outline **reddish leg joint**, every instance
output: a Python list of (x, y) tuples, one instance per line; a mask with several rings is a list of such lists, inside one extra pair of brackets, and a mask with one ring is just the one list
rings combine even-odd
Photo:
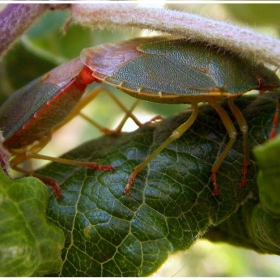
[[(62, 197), (62, 193), (61, 193), (59, 185), (52, 179), (48, 177), (42, 176), (38, 174), (32, 174), (32, 176), (37, 178), (39, 179), (47, 185), (51, 186), (53, 189), (58, 199)], [(101, 170), (101, 171), (105, 170), (112, 171), (115, 169), (112, 166), (108, 165), (99, 165), (95, 163), (88, 163), (87, 166), (87, 168)]]
[(57, 197), (57, 198), (61, 198), (62, 196), (59, 185), (52, 179), (44, 176), (39, 175), (35, 174), (37, 175), (32, 175), (32, 176), (37, 178), (41, 180), (41, 181), (47, 185), (48, 185), (53, 188), (54, 191)]
[(94, 163), (89, 163), (87, 167), (91, 169), (96, 169), (102, 171), (106, 170), (107, 171), (114, 171), (114, 167), (110, 165), (101, 165)]
[(242, 177), (240, 185), (241, 187), (245, 187), (246, 185), (246, 181), (247, 177), (248, 169), (249, 164), (248, 163), (244, 163), (242, 169)]
[(130, 176), (126, 185), (124, 189), (124, 194), (129, 195), (130, 193), (130, 191), (132, 184), (134, 181), (136, 177), (139, 172), (134, 170)]
[(279, 110), (277, 107), (275, 114), (273, 118), (272, 127), (270, 135), (270, 139), (274, 138), (276, 134), (276, 129), (278, 124), (279, 116)]
[(211, 173), (212, 173), (211, 177), (213, 185), (213, 195), (215, 196), (219, 196), (220, 194), (219, 189), (217, 183), (217, 171), (213, 171), (212, 169)]

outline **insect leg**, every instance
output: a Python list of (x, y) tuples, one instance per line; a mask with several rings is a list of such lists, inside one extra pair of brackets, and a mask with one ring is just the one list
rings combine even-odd
[(38, 153), (49, 141), (52, 135), (50, 134), (40, 139), (40, 141), (31, 147), (30, 146), (30, 150), (18, 153), (10, 160), (10, 164), (11, 168), (24, 174), (33, 176), (41, 180), (46, 184), (51, 186), (54, 190), (58, 198), (60, 198), (61, 194), (59, 186), (54, 180), (48, 177), (43, 176), (34, 172), (25, 170), (25, 169), (19, 167), (20, 164), (29, 159), (33, 159), (46, 160), (59, 163), (83, 167), (92, 169), (103, 170), (113, 171), (115, 169), (109, 165), (100, 165), (94, 162), (82, 162), (82, 161), (66, 159), (53, 157), (48, 156), (39, 154)]
[(276, 108), (272, 123), (272, 128), (270, 134), (270, 139), (274, 138), (276, 135), (276, 131), (279, 119), (279, 103), (278, 94), (276, 91), (275, 96), (275, 100)]
[(85, 162), (74, 160), (60, 158), (52, 157), (35, 153), (29, 152), (26, 152), (19, 154), (12, 158), (10, 162), (10, 166), (15, 170), (27, 175), (30, 175), (39, 179), (45, 183), (46, 184), (51, 186), (54, 190), (58, 198), (62, 197), (59, 186), (54, 180), (50, 178), (36, 173), (37, 172), (28, 171), (18, 166), (19, 164), (28, 159), (35, 159), (46, 160), (59, 163), (77, 166), (79, 166), (92, 169), (113, 171), (114, 169), (112, 166), (108, 165), (100, 165), (96, 163), (92, 162)]
[(244, 117), (242, 113), (239, 109), (239, 108), (234, 105), (234, 99), (232, 98), (230, 98), (228, 102), (230, 108), (243, 134), (243, 143), (244, 155), (244, 159), (243, 163), (242, 172), (241, 187), (245, 187), (246, 183), (246, 178), (248, 167), (250, 164), (249, 144), (248, 143), (248, 126)]
[(217, 183), (217, 173), (221, 164), (222, 163), (232, 147), (236, 139), (237, 133), (237, 132), (230, 118), (227, 113), (221, 106), (218, 102), (209, 102), (210, 105), (216, 110), (220, 117), (229, 135), (230, 139), (226, 146), (224, 150), (216, 159), (213, 165), (211, 170), (212, 176), (212, 182), (214, 187), (213, 191), (213, 195), (217, 196), (219, 195), (219, 191)]
[[(63, 126), (64, 124), (68, 122), (76, 116), (79, 115), (89, 122), (94, 126), (100, 131), (103, 133), (108, 134), (116, 134), (121, 132), (121, 130), (125, 123), (128, 118), (131, 118), (136, 124), (136, 125), (140, 126), (142, 125), (140, 121), (132, 114), (132, 112), (138, 104), (139, 104), (140, 100), (137, 100), (133, 105), (131, 109), (127, 109), (125, 105), (122, 104), (120, 100), (119, 100), (107, 89), (103, 87), (97, 87), (92, 90), (92, 91), (85, 95), (72, 111), (71, 113), (63, 122), (59, 127)], [(97, 97), (100, 93), (105, 93), (124, 111), (126, 115), (125, 116), (119, 125), (115, 130), (111, 130), (104, 127), (92, 120), (82, 113), (81, 110)]]
[(50, 178), (36, 173), (30, 172), (24, 169), (19, 167), (20, 166), (13, 166), (13, 169), (23, 174), (37, 178), (47, 185), (51, 186), (53, 189), (55, 193), (58, 198), (61, 198), (62, 196), (59, 185), (54, 180)]
[(185, 133), (192, 125), (196, 119), (198, 114), (198, 108), (197, 103), (192, 103), (192, 110), (193, 108), (192, 114), (186, 122), (185, 122), (172, 132), (172, 134), (148, 157), (139, 165), (135, 167), (133, 172), (131, 174), (125, 187), (124, 192), (125, 194), (129, 194), (131, 187), (131, 186), (137, 175), (139, 173), (164, 149), (172, 142), (177, 139), (181, 137), (183, 133)]
[(30, 152), (26, 152), (25, 155), (26, 155), (26, 159), (31, 159), (29, 158), (36, 159), (45, 160), (59, 163), (77, 166), (79, 166), (92, 169), (102, 170), (106, 170), (113, 171), (114, 169), (112, 166), (108, 165), (100, 165), (94, 162), (86, 162), (75, 160), (73, 160), (62, 158), (53, 157), (35, 153)]
[[(112, 130), (107, 128), (100, 125), (96, 122), (81, 112), (79, 114), (80, 116), (91, 124), (95, 127), (101, 132), (108, 135), (119, 134), (122, 130), (122, 129), (129, 117), (133, 116), (133, 118), (137, 119), (136, 118), (132, 113), (141, 101), (140, 99), (139, 99), (135, 101), (132, 106), (129, 110), (126, 109), (125, 111), (126, 113), (116, 129)], [(137, 123), (135, 123), (139, 126), (143, 125), (137, 120)]]
[[(58, 184), (52, 179), (48, 177), (31, 172), (19, 167), (19, 165), (28, 159), (27, 154), (26, 152), (16, 154), (13, 158), (11, 158), (9, 163), (12, 169), (26, 175), (30, 176), (30, 175), (39, 179), (46, 184), (51, 186), (55, 192), (56, 196), (61, 199), (61, 192)], [(36, 154), (38, 152), (49, 142), (51, 138), (51, 134), (47, 135), (44, 136), (46, 137), (41, 138), (40, 141), (31, 147), (32, 154)]]

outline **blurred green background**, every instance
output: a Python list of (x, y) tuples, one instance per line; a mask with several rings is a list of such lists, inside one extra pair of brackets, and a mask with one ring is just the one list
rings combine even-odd
[[(0, 104), (16, 90), (33, 79), (45, 73), (49, 70), (72, 58), (78, 57), (81, 49), (105, 43), (123, 40), (152, 33), (151, 32), (132, 29), (119, 31), (93, 30), (76, 25), (71, 25), (63, 32), (64, 25), (71, 14), (67, 11), (56, 11), (45, 14), (13, 47), (0, 61)], [(172, 256), (154, 276), (280, 276), (280, 257), (264, 255), (225, 244), (214, 244), (202, 239), (198, 241), (189, 251)], [(227, 21), (252, 28), (262, 33), (278, 37), (280, 31), (279, 24), (280, 4), (184, 4), (186, 3), (165, 5), (163, 1), (149, 1), (151, 6), (164, 6), (171, 9), (195, 13), (212, 18)], [(77, 117), (55, 133), (51, 142), (42, 152), (48, 155), (59, 155), (90, 139), (98, 137), (101, 133), (95, 128), (84, 121), (81, 117)], [(83, 110), (85, 114), (104, 126), (112, 129), (117, 126), (125, 113), (104, 94), (102, 94)], [(133, 113), (144, 123), (156, 115), (169, 116), (184, 109), (187, 105), (165, 105), (142, 102)], [(110, 89), (128, 109), (134, 103), (133, 98), (114, 89)], [(138, 127), (129, 120), (123, 130), (133, 130)], [(148, 0), (141, 3), (147, 5)], [(94, 90), (95, 84), (90, 89)]]

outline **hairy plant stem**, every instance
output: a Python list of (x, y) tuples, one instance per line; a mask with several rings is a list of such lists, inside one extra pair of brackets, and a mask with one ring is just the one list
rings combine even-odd
[[(95, 4), (72, 4), (72, 21), (86, 26), (113, 29), (117, 28), (122, 29), (126, 27), (149, 29), (181, 36), (194, 41), (203, 41), (211, 45), (216, 45), (227, 49), (245, 56), (254, 58), (265, 63), (280, 67), (280, 40), (275, 38), (258, 33), (248, 28), (245, 28), (221, 21), (206, 18), (198, 15), (166, 9), (140, 7), (135, 4), (119, 4), (119, 2), (111, 2), (113, 3)], [(0, 14), (0, 55), (9, 49), (12, 43), (16, 41), (47, 9), (64, 9), (70, 6), (61, 4), (53, 5), (31, 4), (10, 4)]]
[(117, 28), (122, 29), (125, 27), (134, 27), (159, 31), (182, 36), (194, 41), (204, 41), (210, 45), (216, 45), (241, 54), (242, 56), (251, 57), (268, 64), (280, 67), (280, 40), (258, 33), (250, 29), (237, 26), (226, 22), (209, 19), (198, 15), (182, 12), (157, 8), (150, 8), (140, 7), (135, 4), (121, 4), (113, 2), (109, 4), (76, 4), (72, 5), (72, 20), (77, 23), (91, 27), (108, 28), (113, 29)]
[(48, 5), (30, 4), (11, 4), (6, 7), (0, 14), (0, 23), (1, 21), (0, 30), (0, 54), (1, 54), (8, 50), (12, 43), (16, 41), (36, 20), (38, 18), (48, 9)]
[(7, 51), (12, 44), (22, 35), (23, 35), (26, 30), (45, 12), (49, 9), (51, 10), (64, 9), (68, 8), (70, 4), (50, 4), (52, 5), (46, 4), (8, 4), (4, 10), (0, 12), (0, 23), (1, 21), (0, 28), (0, 55)]

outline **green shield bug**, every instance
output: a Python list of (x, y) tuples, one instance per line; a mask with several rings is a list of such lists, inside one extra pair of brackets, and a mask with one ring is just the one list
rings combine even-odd
[[(50, 157), (37, 154), (47, 143), (50, 139), (53, 132), (66, 122), (68, 116), (80, 101), (88, 84), (92, 83), (95, 79), (91, 76), (91, 72), (78, 58), (68, 62), (52, 70), (47, 74), (36, 79), (10, 96), (0, 109), (0, 126), (3, 136), (1, 143), (4, 148), (8, 150), (13, 157), (11, 161), (13, 168), (24, 173), (29, 173), (17, 166), (28, 158), (33, 158), (49, 160), (69, 164), (73, 164), (95, 169), (112, 171), (113, 167), (109, 165), (103, 166), (93, 162), (82, 162)], [(58, 185), (52, 179), (41, 176), (37, 174), (31, 174), (53, 187), (58, 197), (62, 196)], [(7, 168), (3, 159), (1, 163), (3, 169), (7, 172)]]
[(192, 42), (186, 39), (169, 36), (155, 36), (157, 37), (139, 38), (113, 44), (107, 44), (82, 50), (81, 61), (91, 69), (93, 77), (98, 81), (109, 84), (137, 98), (153, 102), (173, 104), (186, 103), (191, 104), (193, 112), (190, 118), (173, 132), (169, 138), (162, 144), (143, 162), (134, 169), (125, 188), (125, 193), (129, 193), (131, 186), (137, 175), (155, 157), (166, 147), (189, 129), (196, 119), (198, 112), (198, 103), (205, 102), (214, 107), (221, 118), (229, 135), (230, 139), (224, 150), (217, 157), (211, 169), (211, 178), (213, 185), (213, 195), (220, 195), (217, 183), (217, 173), (223, 161), (235, 142), (237, 132), (232, 121), (226, 112), (218, 103), (223, 99), (228, 99), (229, 106), (243, 134), (244, 148), (244, 159), (242, 173), (241, 185), (245, 187), (247, 170), (250, 162), (246, 121), (241, 112), (234, 104), (234, 99), (253, 89), (263, 92), (276, 90), (280, 85), (280, 81), (275, 73), (262, 64), (250, 59), (245, 58), (226, 50), (200, 42)]

